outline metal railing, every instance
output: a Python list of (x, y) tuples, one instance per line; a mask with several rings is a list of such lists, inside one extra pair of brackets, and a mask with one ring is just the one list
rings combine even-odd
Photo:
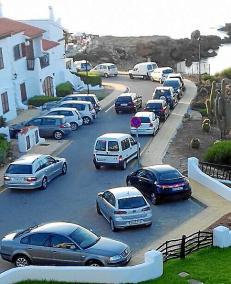
[(211, 177), (215, 178), (215, 179), (231, 181), (231, 166), (225, 165), (216, 164), (205, 162), (199, 162), (199, 167), (201, 170), (203, 172)]
[(199, 250), (199, 249), (212, 246), (213, 242), (213, 233), (211, 232), (199, 231), (198, 232), (191, 234), (193, 235), (187, 236), (183, 235), (181, 239), (175, 239), (167, 241), (157, 248), (156, 250), (160, 251), (163, 255), (164, 262), (170, 259), (180, 258), (182, 259), (191, 252)]
[(35, 64), (35, 59), (26, 59), (27, 63), (27, 70), (34, 70)]

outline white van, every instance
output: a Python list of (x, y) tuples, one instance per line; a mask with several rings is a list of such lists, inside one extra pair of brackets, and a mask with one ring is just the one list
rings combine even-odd
[(161, 83), (162, 84), (168, 76), (170, 74), (174, 72), (172, 68), (170, 67), (162, 67), (160, 68), (156, 68), (151, 74), (151, 81), (157, 81)]
[(104, 63), (100, 64), (94, 67), (91, 71), (92, 72), (97, 71), (100, 75), (106, 77), (104, 78), (108, 78), (110, 76), (117, 76), (118, 74), (118, 70), (115, 64), (109, 63)]
[(75, 61), (74, 64), (75, 69), (76, 67), (77, 72), (80, 71), (90, 71), (93, 67), (89, 62), (85, 60), (80, 60), (82, 61)]
[(154, 69), (158, 68), (157, 64), (154, 62), (142, 62), (144, 63), (139, 63), (134, 66), (133, 69), (129, 70), (129, 75), (131, 79), (134, 79), (134, 77), (137, 77), (145, 79), (149, 79), (151, 74), (154, 70)]
[(101, 166), (105, 166), (110, 165), (119, 166), (123, 170), (125, 170), (128, 162), (137, 157), (138, 150), (138, 146), (136, 140), (132, 136), (128, 134), (116, 133), (107, 133), (97, 138), (94, 147), (94, 156), (93, 161), (96, 169), (100, 169)]

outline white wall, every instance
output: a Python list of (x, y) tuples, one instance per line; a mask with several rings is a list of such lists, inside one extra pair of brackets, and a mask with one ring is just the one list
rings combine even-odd
[(48, 280), (85, 283), (136, 283), (152, 279), (159, 278), (163, 273), (163, 258), (161, 253), (153, 250), (145, 253), (145, 262), (141, 264), (133, 266), (119, 267), (89, 267), (85, 266), (81, 267), (50, 267), (46, 266), (42, 267), (38, 266), (31, 266), (20, 268), (14, 268), (0, 274), (0, 284), (11, 284), (19, 281), (23, 281), (28, 279), (39, 280)]
[(198, 159), (194, 157), (192, 157), (188, 159), (188, 177), (203, 185), (212, 191), (216, 193), (226, 199), (226, 200), (231, 201), (231, 188), (223, 184), (217, 180), (207, 175), (201, 171), (199, 167), (198, 168), (199, 163)]

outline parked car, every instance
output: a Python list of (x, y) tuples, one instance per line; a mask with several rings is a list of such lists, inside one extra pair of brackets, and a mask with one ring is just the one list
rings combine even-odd
[(73, 130), (77, 130), (83, 123), (83, 121), (79, 112), (74, 108), (64, 108), (60, 107), (62, 108), (54, 108), (49, 111), (48, 112), (46, 115), (62, 115), (65, 117), (65, 121), (69, 123), (70, 123), (71, 129)]
[(157, 87), (154, 91), (153, 95), (153, 99), (163, 99), (163, 96), (166, 101), (170, 108), (170, 109), (174, 109), (178, 102), (177, 96), (174, 92), (173, 88), (171, 87)]
[(76, 68), (77, 73), (79, 71), (90, 71), (93, 67), (88, 61), (84, 60), (79, 60), (81, 61), (74, 61), (74, 65)]
[(144, 111), (148, 111), (148, 112), (152, 111), (153, 113), (161, 119), (159, 120), (165, 121), (168, 117), (170, 114), (170, 110), (169, 106), (166, 102), (165, 100), (160, 99), (157, 99), (153, 100), (148, 100), (144, 109)]
[(120, 113), (118, 112), (130, 111), (135, 112), (140, 108), (142, 108), (142, 97), (138, 95), (135, 93), (124, 93), (120, 95), (119, 95), (115, 101), (115, 110), (118, 115)]
[(179, 79), (181, 82), (182, 86), (182, 90), (185, 91), (185, 86), (182, 75), (180, 74), (182, 73), (171, 73), (169, 74), (168, 75), (168, 79), (175, 78)]
[(153, 166), (142, 168), (128, 175), (126, 181), (127, 185), (135, 187), (143, 193), (150, 198), (151, 202), (155, 205), (159, 203), (163, 200), (176, 199), (186, 199), (190, 198), (191, 194), (191, 188), (189, 183), (187, 179), (175, 168), (169, 165), (156, 165)]
[(51, 115), (47, 116), (43, 116), (37, 117), (25, 122), (23, 122), (19, 124), (10, 125), (9, 129), (11, 138), (16, 138), (18, 134), (22, 129), (23, 128), (29, 126), (37, 126), (39, 130), (40, 137), (42, 137), (47, 138), (52, 137), (57, 140), (60, 140), (71, 133), (71, 127), (69, 123), (65, 121), (65, 117), (62, 115)]
[(133, 69), (129, 70), (129, 75), (131, 79), (135, 79), (133, 78), (135, 77), (146, 79), (149, 79), (154, 69), (158, 68), (157, 64), (154, 62), (142, 62), (144, 63), (139, 63), (134, 66)]
[(113, 188), (97, 194), (96, 207), (97, 213), (104, 216), (106, 220), (110, 223), (111, 230), (115, 231), (119, 229), (133, 226), (142, 225), (150, 226), (152, 223), (152, 212), (150, 207), (148, 203), (141, 193), (136, 188), (132, 187), (121, 187), (117, 188)]
[(69, 100), (75, 100), (86, 101), (91, 102), (96, 112), (96, 113), (100, 111), (101, 110), (101, 106), (99, 101), (96, 95), (94, 94), (74, 94), (64, 97), (67, 99), (64, 101)]
[(67, 171), (67, 163), (65, 158), (53, 157), (49, 155), (37, 154), (28, 154), (21, 157), (15, 161), (9, 164), (4, 175), (4, 183), (6, 188), (18, 189), (32, 189), (39, 188), (43, 190), (47, 188), (48, 183), (53, 179), (59, 175), (65, 175)]
[(118, 70), (115, 64), (111, 63), (104, 63), (100, 64), (94, 67), (91, 71), (92, 72), (97, 71), (100, 75), (106, 77), (104, 78), (108, 78), (110, 76), (117, 76), (118, 74)]
[(177, 96), (178, 101), (183, 95), (182, 85), (179, 79), (177, 78), (168, 78), (164, 81), (163, 86), (166, 87), (172, 87), (174, 91), (174, 92)]
[(169, 74), (173, 73), (173, 69), (170, 67), (160, 67), (162, 68), (157, 68), (152, 72), (150, 76), (152, 82), (153, 81), (157, 81), (161, 83), (162, 84), (168, 76)]
[(52, 223), (42, 224), (14, 232), (7, 235), (1, 240), (1, 257), (5, 260), (14, 263), (16, 267), (23, 267), (31, 264), (34, 265), (65, 265), (74, 266), (72, 265), (101, 266), (119, 266), (127, 264), (131, 258), (131, 251), (128, 245), (118, 241), (103, 237), (101, 237), (81, 226), (76, 224), (63, 222), (54, 222)]
[(93, 154), (94, 156), (93, 161), (96, 169), (100, 169), (101, 166), (117, 166), (124, 170), (126, 169), (128, 162), (137, 157), (137, 143), (130, 134), (114, 133), (107, 133), (97, 138), (94, 146), (94, 150)]
[(84, 125), (88, 125), (92, 123), (94, 118), (96, 118), (96, 113), (91, 103), (86, 101), (77, 101), (71, 100), (73, 101), (66, 101), (61, 103), (59, 107), (67, 107), (74, 108), (79, 111), (80, 114), (82, 118), (83, 122)]
[(136, 129), (136, 128), (132, 126), (130, 127), (132, 136), (133, 135), (136, 134), (138, 130), (138, 134), (150, 134), (154, 136), (156, 136), (155, 135), (159, 129), (159, 117), (154, 114), (156, 113), (152, 112), (147, 112), (147, 111), (145, 112), (137, 112), (135, 115), (135, 117), (139, 117), (141, 119), (141, 123), (140, 127)]

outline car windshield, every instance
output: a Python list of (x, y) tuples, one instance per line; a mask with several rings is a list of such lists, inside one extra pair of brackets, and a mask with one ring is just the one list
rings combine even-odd
[(167, 97), (171, 96), (171, 93), (169, 91), (165, 90), (156, 90), (154, 96), (160, 98), (158, 97), (165, 96), (169, 96)]
[(22, 164), (24, 165), (16, 164), (10, 164), (6, 171), (7, 174), (32, 174), (32, 165), (28, 165)]
[(106, 141), (104, 140), (98, 140), (96, 143), (95, 150), (102, 151), (106, 151)]
[(90, 247), (97, 243), (100, 238), (100, 237), (95, 234), (92, 232), (82, 227), (78, 227), (77, 229), (70, 234), (70, 236), (75, 243), (80, 247), (83, 249), (89, 248)]
[(131, 209), (147, 206), (147, 204), (142, 196), (138, 196), (136, 197), (132, 197), (120, 199), (118, 201), (118, 208), (121, 209)]
[(173, 73), (173, 70), (169, 68), (170, 69), (167, 69), (163, 70), (163, 74), (168, 74)]
[(123, 102), (128, 103), (126, 102), (131, 102), (131, 97), (129, 96), (121, 96), (123, 97), (118, 97), (116, 101), (119, 102)]
[(153, 109), (161, 109), (162, 107), (162, 103), (148, 103), (146, 106), (146, 108)]
[(150, 118), (148, 117), (140, 117), (141, 121), (141, 123), (150, 123)]
[(115, 65), (112, 65), (108, 66), (109, 71), (110, 70), (113, 69), (115, 69), (116, 66)]
[(178, 179), (183, 177), (181, 173), (179, 171), (175, 170), (170, 170), (172, 171), (168, 171), (161, 173), (160, 172), (159, 179), (159, 180), (163, 182), (163, 181), (167, 181), (175, 179)]
[(180, 87), (180, 84), (178, 80), (165, 80), (163, 86), (169, 86), (167, 87), (173, 86), (171, 87), (176, 88)]

